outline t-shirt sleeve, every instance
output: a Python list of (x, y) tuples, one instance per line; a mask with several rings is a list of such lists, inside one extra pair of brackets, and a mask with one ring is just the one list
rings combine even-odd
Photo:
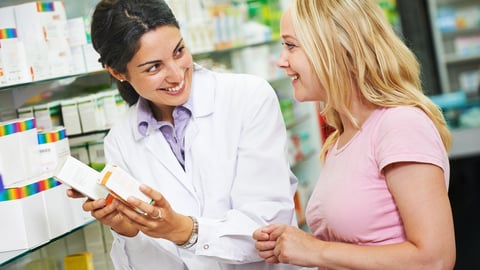
[(435, 126), (431, 120), (423, 111), (417, 108), (409, 107), (399, 107), (390, 110), (385, 114), (374, 137), (376, 147), (375, 151), (376, 159), (381, 170), (390, 164), (398, 162), (412, 162), (429, 163), (439, 166), (443, 171), (448, 173), (448, 158), (440, 136)]

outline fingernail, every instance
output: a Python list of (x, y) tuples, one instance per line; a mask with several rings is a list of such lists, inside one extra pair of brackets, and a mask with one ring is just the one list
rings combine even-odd
[(106, 201), (104, 199), (100, 199), (99, 201), (98, 199), (98, 203), (100, 207), (104, 207), (106, 205)]

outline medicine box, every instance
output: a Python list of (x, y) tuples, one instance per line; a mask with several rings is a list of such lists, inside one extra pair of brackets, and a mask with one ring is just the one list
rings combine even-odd
[(4, 86), (9, 85), (27, 82), (31, 81), (31, 76), (29, 67), (27, 63), (26, 54), (23, 42), (18, 37), (17, 26), (15, 20), (14, 8), (10, 6), (0, 8), (0, 86)]
[(39, 175), (41, 171), (40, 166), (40, 156), (38, 148), (37, 131), (34, 118), (20, 118), (2, 122), (0, 122), (0, 169), (5, 187), (9, 187), (15, 184), (35, 177)]
[[(101, 173), (100, 180), (100, 184), (106, 186), (110, 191), (113, 196), (122, 201), (127, 202), (128, 197), (133, 196), (147, 203), (151, 203), (151, 199), (140, 191), (140, 183), (128, 173), (119, 167), (115, 165), (107, 164)], [(139, 209), (135, 209), (141, 213), (143, 212)]]
[(105, 161), (104, 144), (103, 139), (99, 140), (93, 140), (88, 142), (87, 145), (88, 153), (90, 162), (89, 165), (94, 169), (98, 171), (100, 171), (105, 167), (106, 159)]
[(44, 202), (46, 206), (46, 213), (48, 228), (49, 235), (50, 239), (56, 238), (61, 235), (74, 229), (77, 224), (74, 224), (74, 215), (84, 210), (80, 207), (73, 212), (69, 202), (70, 198), (66, 196), (66, 191), (69, 187), (65, 184), (61, 184), (50, 189), (41, 192)]
[(0, 192), (0, 211), (2, 218), (2, 222), (0, 222), (0, 252), (32, 248), (50, 240), (50, 236), (48, 226), (46, 207), (43, 201), (43, 197), (42, 192), (56, 185), (56, 182), (51, 179), (44, 179), (33, 183), (12, 188), (6, 189)]
[(109, 192), (106, 188), (98, 183), (99, 176), (99, 172), (73, 157), (69, 156), (63, 165), (54, 175), (56, 179), (61, 182), (66, 184), (84, 195), (94, 200), (107, 197)]
[(64, 262), (65, 270), (94, 270), (92, 255), (90, 252), (81, 252), (83, 253), (72, 254), (64, 257)]
[(70, 148), (65, 128), (61, 126), (58, 126), (48, 130), (39, 131), (37, 135), (39, 147), (41, 168), (42, 172), (47, 173), (51, 173), (64, 163), (70, 155)]
[(34, 73), (34, 80), (44, 79), (59, 75), (63, 73), (68, 74), (70, 71), (71, 60), (68, 42), (66, 10), (63, 1), (36, 1), (16, 5), (14, 6), (15, 17), (19, 39), (24, 43), (27, 56), (27, 61), (32, 68)]
[(68, 134), (71, 135), (81, 134), (82, 132), (82, 128), (81, 128), (79, 112), (76, 98), (72, 98), (70, 99), (66, 99), (61, 101), (61, 109), (63, 124), (67, 131), (68, 129)]

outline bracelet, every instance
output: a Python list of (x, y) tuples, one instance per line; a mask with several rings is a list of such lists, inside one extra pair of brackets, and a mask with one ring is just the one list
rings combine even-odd
[(188, 240), (184, 243), (180, 245), (177, 245), (181, 248), (187, 249), (192, 247), (197, 243), (198, 237), (198, 222), (196, 218), (192, 216), (188, 216), (192, 219), (193, 223), (193, 226), (191, 234)]

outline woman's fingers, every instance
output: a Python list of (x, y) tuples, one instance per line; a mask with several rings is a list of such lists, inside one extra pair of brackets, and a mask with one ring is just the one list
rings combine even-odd
[(68, 188), (66, 192), (67, 192), (67, 196), (71, 198), (81, 198), (85, 197), (84, 195), (72, 188)]
[(155, 202), (155, 205), (162, 207), (164, 207), (169, 204), (168, 203), (164, 198), (162, 194), (158, 191), (144, 184), (140, 185), (140, 191), (142, 192), (150, 198)]
[(153, 199), (149, 202), (146, 202), (139, 199), (133, 196), (132, 196), (127, 199), (127, 203), (139, 212), (148, 216), (153, 219), (158, 219), (162, 217), (165, 213), (165, 211), (169, 211), (170, 207), (169, 203), (165, 199), (160, 192), (157, 191), (146, 185), (141, 184), (140, 189), (141, 191), (150, 198)]

